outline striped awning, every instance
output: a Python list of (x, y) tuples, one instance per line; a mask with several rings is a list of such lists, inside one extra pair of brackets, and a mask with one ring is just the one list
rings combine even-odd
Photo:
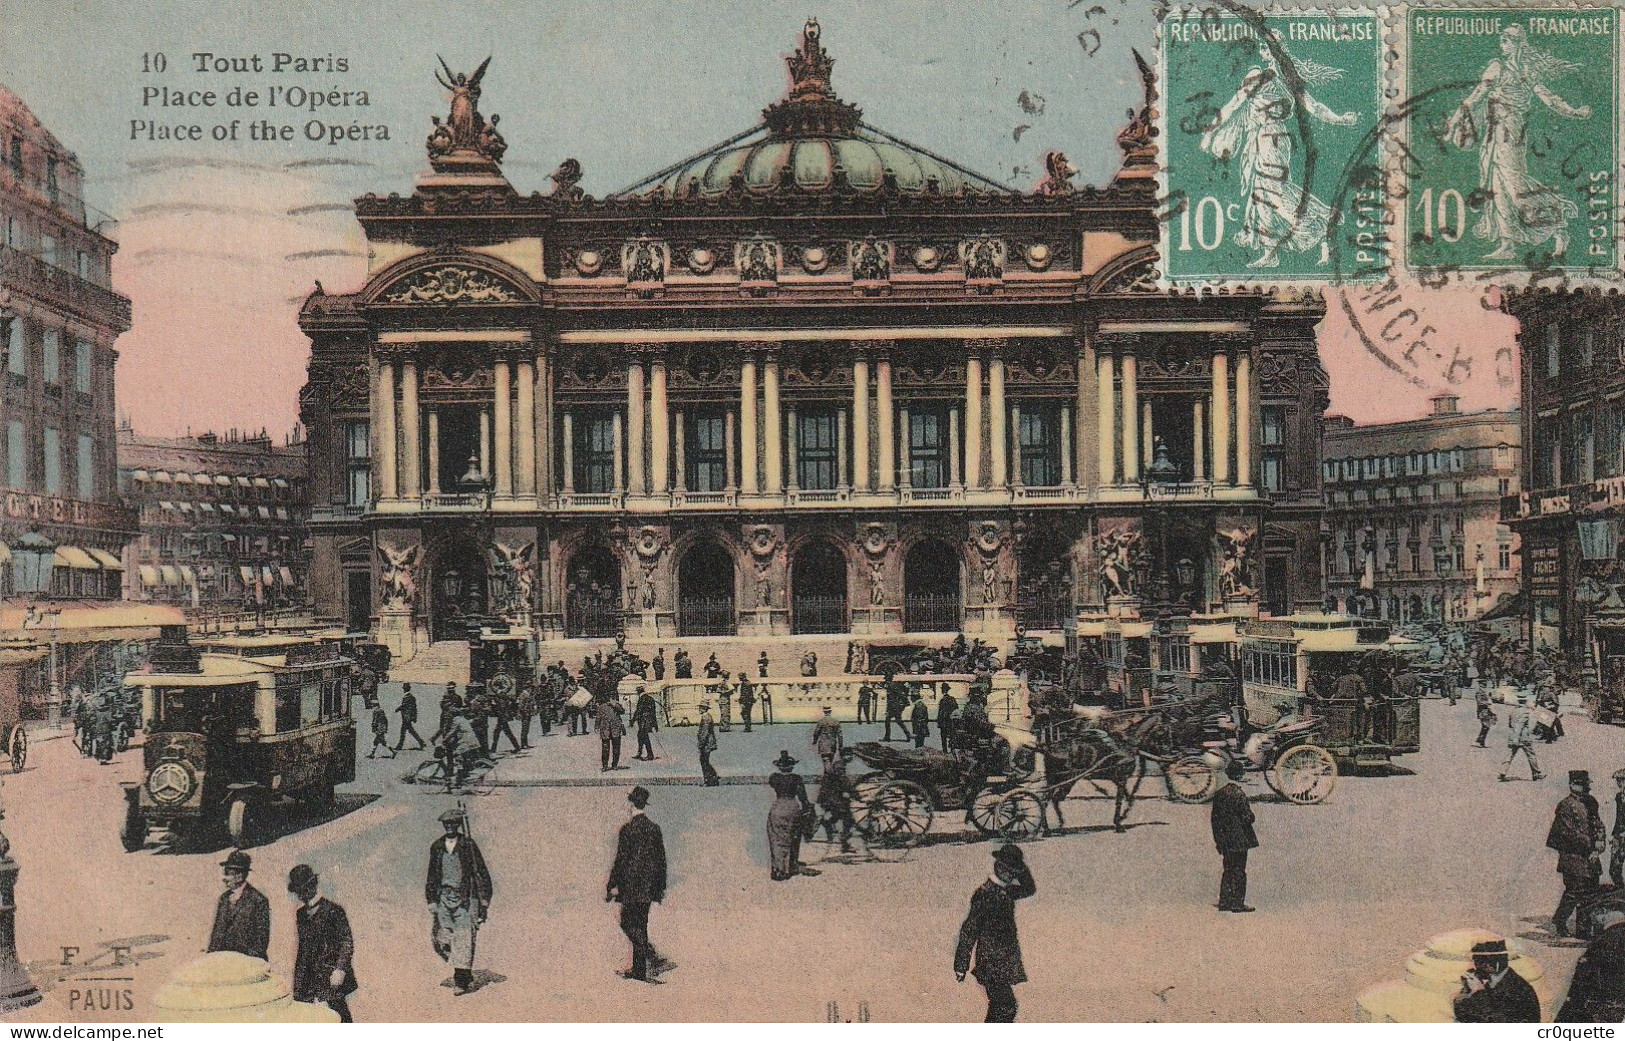
[(271, 482), (276, 488), (285, 489), (290, 487), (289, 482), (285, 479), (281, 477), (271, 477)]
[(256, 507), (259, 517), (263, 519), (271, 519), (270, 509), (265, 506)]
[(271, 484), (267, 478), (257, 476), (251, 479), (254, 487), (266, 490), (271, 489)]
[(123, 571), (124, 567), (120, 559), (109, 552), (98, 548), (89, 548), (88, 553), (101, 565), (102, 569), (112, 571)]
[(60, 545), (55, 548), (54, 561), (54, 566), (83, 570), (100, 571), (100, 565), (87, 553), (78, 547), (67, 545)]
[(172, 479), (169, 472), (162, 470), (158, 470), (153, 473), (153, 479), (159, 483), (171, 483)]
[(289, 520), (290, 516), (288, 510), (284, 507), (275, 507), (275, 514), (277, 519), (282, 520)]
[(0, 564), (9, 564), (12, 559), (10, 548), (4, 543), (0, 541)]
[(190, 513), (193, 512), (193, 504), (189, 501), (184, 501), (184, 500), (177, 503), (178, 508), (182, 512)]
[(137, 481), (142, 482), (150, 481), (150, 475), (148, 471), (144, 469), (136, 469), (132, 471), (132, 478)]
[(206, 473), (198, 473), (194, 475), (195, 483), (199, 485), (211, 485), (213, 481), (212, 477)]
[(180, 565), (179, 570), (183, 585), (190, 587), (195, 587), (197, 583), (195, 574), (191, 566), (185, 565)]
[(248, 585), (253, 585), (257, 583), (257, 577), (255, 569), (249, 566), (244, 565), (240, 567), (240, 576), (242, 581)]
[(207, 513), (212, 513), (216, 512), (215, 504), (209, 501), (200, 501), (197, 505), (200, 512)]
[(167, 586), (176, 586), (180, 585), (180, 578), (179, 573), (176, 567), (172, 565), (161, 565), (160, 570), (162, 577), (162, 583)]
[(151, 565), (140, 565), (138, 569), (141, 582), (143, 586), (151, 588), (156, 587), (160, 584), (158, 572), (156, 567)]
[(193, 484), (193, 478), (189, 473), (183, 472), (178, 472), (174, 474), (174, 482), (178, 484)]
[(252, 481), (246, 476), (239, 475), (235, 477), (235, 482), (239, 487), (248, 488), (252, 488)]
[(227, 516), (235, 515), (235, 508), (230, 504), (222, 503), (218, 505), (220, 513)]
[(275, 579), (275, 575), (270, 567), (266, 566), (261, 569), (263, 581), (268, 586), (274, 583)]
[(229, 476), (221, 475), (216, 475), (213, 480), (217, 486), (228, 487), (233, 483)]
[(295, 584), (290, 570), (287, 566), (280, 566), (278, 569), (282, 582), (286, 586), (291, 587)]

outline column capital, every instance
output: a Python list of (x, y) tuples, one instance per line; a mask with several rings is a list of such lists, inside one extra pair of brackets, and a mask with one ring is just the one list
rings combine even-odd
[(989, 355), (1000, 354), (1006, 351), (1009, 345), (1008, 339), (1002, 338), (976, 338), (966, 340), (965, 343), (968, 350)]
[(850, 348), (854, 355), (865, 360), (876, 360), (889, 359), (891, 354), (896, 348), (896, 341), (890, 340), (855, 340), (850, 342)]
[(1101, 353), (1131, 353), (1140, 346), (1143, 337), (1137, 333), (1112, 331), (1096, 331), (1092, 339), (1093, 346)]
[(622, 353), (631, 360), (642, 362), (652, 362), (657, 361), (664, 362), (667, 351), (667, 345), (654, 343), (628, 343), (622, 346)]

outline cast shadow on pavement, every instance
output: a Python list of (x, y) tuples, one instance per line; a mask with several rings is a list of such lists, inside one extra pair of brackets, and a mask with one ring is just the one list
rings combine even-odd
[[(327, 824), (361, 810), (382, 796), (375, 793), (346, 793), (336, 793), (332, 804), (321, 807), (290, 801), (260, 807), (255, 823), (255, 833), (251, 841), (243, 844), (244, 849), (273, 843), (297, 832)], [(154, 852), (174, 855), (200, 853), (210, 854), (233, 848), (234, 844), (224, 828), (193, 834)]]

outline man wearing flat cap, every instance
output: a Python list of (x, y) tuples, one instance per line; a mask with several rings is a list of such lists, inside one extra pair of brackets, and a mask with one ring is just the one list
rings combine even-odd
[(222, 863), (224, 891), (219, 898), (207, 952), (231, 951), (262, 959), (267, 958), (271, 922), (268, 898), (247, 881), (251, 866), (250, 855), (233, 849)]
[(812, 733), (810, 743), (815, 749), (820, 758), (825, 772), (829, 770), (831, 763), (844, 747), (844, 739), (841, 724), (833, 718), (831, 706), (822, 706), (821, 716)]
[(648, 922), (651, 904), (663, 900), (667, 884), (666, 854), (661, 830), (645, 813), (651, 794), (644, 786), (637, 786), (629, 793), (630, 819), (619, 830), (616, 855), (606, 885), (606, 902), (615, 901), (621, 904), (620, 927), (632, 945), (632, 965), (622, 976), (643, 982), (659, 983), (657, 976), (675, 967), (674, 963), (658, 954), (649, 939)]
[(436, 953), (454, 967), (454, 993), (460, 997), (473, 989), (473, 968), (478, 927), (486, 920), (493, 889), (490, 876), (480, 848), (466, 832), (466, 813), (460, 808), (452, 808), (439, 815), (445, 833), (433, 842), (429, 850), (425, 895), (433, 920), (433, 943)]
[(298, 864), (289, 873), (288, 891), (299, 904), (296, 914), (296, 950), (291, 994), (296, 1002), (325, 1004), (339, 1014), (341, 1022), (353, 1022), (347, 1000), (358, 988), (353, 969), (354, 939), (346, 912), (341, 906), (326, 898), (319, 892), (319, 877), (309, 865)]
[(1590, 793), (1589, 772), (1584, 770), (1570, 770), (1569, 775), (1570, 793), (1558, 804), (1546, 843), (1547, 847), (1558, 853), (1557, 869), (1563, 879), (1564, 891), (1553, 917), (1554, 933), (1561, 937), (1569, 936), (1568, 921), (1584, 899), (1595, 891), (1601, 872), (1601, 854), (1606, 848), (1607, 833), (1601, 818), (1597, 801)]
[(1532, 986), (1509, 967), (1509, 953), (1504, 939), (1476, 943), (1472, 950), (1472, 969), (1462, 977), (1462, 989), (1453, 999), (1455, 1021), (1459, 1023), (1537, 1023), (1541, 1021), (1539, 1000)]
[(1036, 891), (1036, 886), (1019, 846), (1005, 845), (993, 852), (993, 874), (972, 894), (969, 911), (960, 930), (954, 960), (955, 978), (963, 983), (968, 970), (985, 990), (988, 1004), (985, 1022), (1014, 1022), (1019, 1007), (1012, 987), (1026, 981), (1015, 916), (1015, 901), (1032, 896)]

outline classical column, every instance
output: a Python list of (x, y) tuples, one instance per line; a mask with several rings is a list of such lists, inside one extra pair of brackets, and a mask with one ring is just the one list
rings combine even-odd
[(1073, 442), (1074, 428), (1073, 411), (1070, 406), (1060, 406), (1061, 465), (1061, 484), (1068, 487), (1074, 483), (1074, 463)]
[(478, 465), (483, 480), (489, 485), (492, 473), (491, 460), (491, 415), (489, 410), (482, 408), (480, 412), (480, 440), (478, 452), (479, 456)]
[(397, 447), (395, 377), (395, 366), (393, 360), (383, 359), (379, 364), (378, 400), (379, 440), (380, 453), (379, 462), (379, 499), (394, 499), (398, 497), (397, 474)]
[(847, 425), (847, 411), (843, 409), (837, 411), (837, 487), (843, 489), (850, 488), (849, 469), (847, 451), (848, 438)]
[(573, 494), (573, 457), (574, 445), (572, 413), (567, 410), (562, 414), (562, 456), (561, 479), (562, 489), (565, 494)]
[(511, 497), (513, 493), (513, 472), (511, 434), (512, 430), (511, 409), (511, 377), (510, 362), (506, 359), (498, 359), (495, 364), (494, 411), (495, 460), (494, 491), (498, 497)]
[(1138, 483), (1140, 477), (1139, 408), (1137, 389), (1137, 357), (1130, 352), (1121, 357), (1122, 397), (1120, 416), (1123, 479), (1126, 484)]
[[(672, 486), (675, 492), (682, 493), (686, 491), (686, 454), (684, 413), (680, 409), (672, 414), (673, 428), (672, 447), (674, 459)], [(727, 450), (728, 461), (726, 482), (731, 481), (732, 463), (731, 435)], [(731, 434), (731, 422), (729, 433)]]
[(1249, 350), (1243, 349), (1237, 353), (1235, 367), (1236, 484), (1250, 487), (1255, 484), (1253, 469), (1253, 433), (1255, 428), (1251, 375), (1251, 356)]
[(989, 365), (989, 423), (991, 456), (990, 481), (992, 488), (1006, 487), (1009, 461), (1007, 447), (1008, 418), (1006, 412), (1005, 387), (1005, 364), (1002, 354), (1004, 344), (996, 344)]
[(552, 429), (551, 371), (546, 354), (538, 353), (535, 362), (536, 401), (533, 419), (536, 469), (533, 481), (534, 493), (544, 498), (552, 494), (552, 483), (551, 476), (553, 472), (551, 436)]
[(799, 490), (799, 429), (795, 407), (789, 407), (786, 411), (787, 436), (786, 483), (788, 490), (793, 492)]
[(626, 426), (623, 434), (626, 447), (625, 462), (627, 472), (626, 491), (632, 495), (642, 495), (646, 487), (644, 476), (644, 368), (642, 360), (634, 360), (628, 365)]
[(980, 357), (975, 353), (977, 346), (973, 343), (966, 364), (966, 383), (964, 476), (966, 489), (976, 489), (981, 487), (981, 442), (983, 409), (982, 390), (982, 366)]
[(669, 454), (670, 450), (669, 417), (667, 394), (667, 370), (664, 358), (656, 358), (651, 362), (650, 381), (650, 411), (651, 493), (658, 496), (667, 494), (669, 486)]
[(736, 467), (735, 414), (732, 409), (724, 413), (725, 427), (725, 491), (734, 492), (738, 487), (738, 471)]
[(402, 460), (402, 493), (404, 498), (419, 498), (422, 493), (421, 470), (422, 446), (420, 437), (417, 369), (415, 359), (407, 357), (401, 361), (401, 437), (404, 456)]
[(870, 488), (869, 471), (869, 457), (870, 437), (868, 395), (869, 365), (866, 358), (860, 356), (854, 363), (853, 373), (854, 377), (852, 441), (851, 486), (854, 490), (865, 491)]
[(740, 432), (741, 465), (739, 476), (739, 487), (742, 494), (753, 495), (758, 491), (758, 449), (756, 383), (756, 364), (753, 358), (749, 357), (741, 363)]
[(535, 370), (533, 360), (526, 358), (517, 362), (517, 376), (518, 382), (515, 424), (518, 447), (517, 455), (516, 492), (522, 496), (534, 496), (536, 492), (536, 439)]
[(626, 467), (625, 440), (622, 413), (617, 410), (612, 417), (612, 446), (614, 461), (614, 471), (613, 492), (618, 495), (626, 491)]
[(1213, 355), (1210, 399), (1212, 434), (1211, 443), (1213, 480), (1220, 484), (1228, 484), (1231, 478), (1230, 463), (1230, 410), (1228, 356), (1221, 351)]
[(876, 360), (877, 400), (877, 444), (879, 452), (879, 490), (884, 492), (893, 490), (896, 486), (897, 473), (895, 451), (894, 418), (890, 358), (883, 355)]
[(430, 409), (427, 414), (428, 443), (427, 447), (428, 483), (428, 494), (432, 496), (441, 495), (440, 474), (439, 418), (437, 410)]
[(900, 430), (898, 434), (900, 467), (899, 472), (900, 486), (906, 490), (912, 488), (912, 469), (909, 408), (903, 407), (898, 410)]
[(948, 439), (950, 472), (950, 487), (956, 489), (961, 488), (960, 436), (959, 431), (959, 410), (951, 407), (948, 411), (949, 427), (949, 435)]
[(1009, 404), (1011, 439), (1010, 482), (1012, 486), (1020, 487), (1024, 484), (1021, 469), (1021, 407), (1018, 400)]
[(765, 463), (766, 470), (764, 491), (769, 495), (782, 493), (784, 476), (782, 417), (780, 408), (779, 385), (779, 364), (776, 356), (770, 355), (763, 363), (763, 404)]
[(1098, 405), (1098, 375), (1096, 353), (1092, 343), (1080, 337), (1078, 341), (1078, 388), (1073, 427), (1073, 442), (1076, 454), (1074, 472), (1077, 483), (1085, 487), (1091, 487), (1104, 482), (1098, 470), (1098, 453), (1089, 451), (1089, 440), (1098, 430), (1098, 418), (1094, 411)]
[(1193, 401), (1193, 438), (1192, 461), (1193, 481), (1205, 481), (1205, 458), (1206, 424), (1204, 402), (1198, 398)]
[(1144, 401), (1141, 406), (1142, 416), (1141, 454), (1143, 470), (1149, 471), (1151, 465), (1154, 460), (1154, 416), (1151, 401)]
[(1116, 429), (1115, 410), (1115, 368), (1113, 356), (1103, 354), (1098, 356), (1097, 375), (1098, 394), (1097, 411), (1097, 448), (1099, 479), (1100, 485), (1112, 485), (1117, 483), (1115, 460), (1115, 433)]

